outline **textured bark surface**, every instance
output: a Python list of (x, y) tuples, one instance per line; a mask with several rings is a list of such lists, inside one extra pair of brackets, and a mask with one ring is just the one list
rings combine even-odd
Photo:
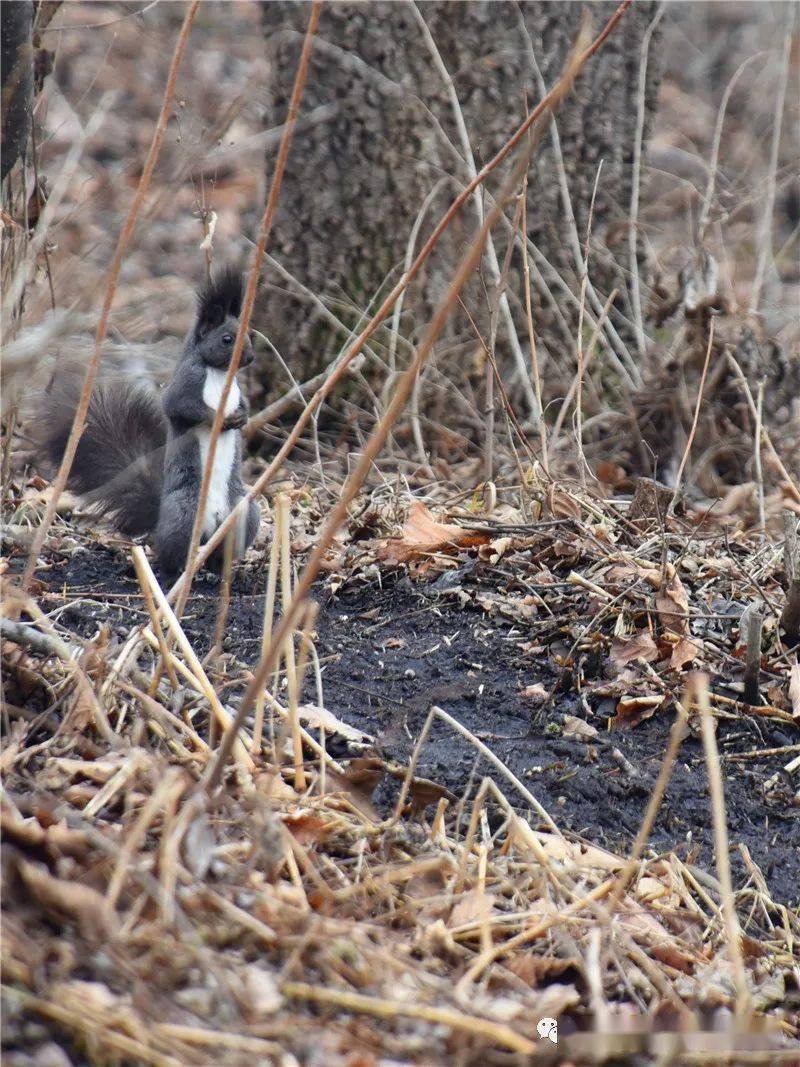
[(18, 0), (14, 3), (5, 2), (0, 8), (0, 18), (2, 34), (2, 143), (0, 147), (0, 178), (4, 179), (24, 150), (30, 129), (33, 95), (33, 50), (32, 46), (33, 4), (27, 0)]
[[(388, 280), (401, 271), (411, 232), (426, 197), (440, 183), (419, 230), (418, 248), (458, 189), (469, 179), (448, 91), (411, 6), (403, 2), (338, 3), (324, 7), (302, 106), (307, 125), (296, 132), (272, 243), (273, 255), (350, 326)], [(477, 168), (494, 154), (559, 73), (580, 26), (584, 6), (578, 3), (444, 2), (429, 0), (418, 5), (455, 86)], [(629, 315), (627, 283), (628, 242), (626, 221), (630, 208), (642, 41), (656, 11), (654, 3), (635, 3), (586, 70), (558, 115), (558, 129), (579, 244), (583, 248), (593, 188), (602, 159), (594, 212), (592, 276), (601, 299), (618, 286), (621, 314)], [(546, 134), (536, 152), (528, 185), (528, 235), (576, 294), (580, 286), (574, 255), (575, 233), (564, 207), (552, 137)], [(271, 339), (304, 376), (314, 372), (339, 349), (346, 338), (324, 321), (307, 298), (281, 299), (274, 293), (264, 301), (261, 315)], [(271, 128), (283, 122), (308, 13), (307, 4), (269, 2), (262, 9), (266, 43), (272, 64), (264, 125)], [(402, 332), (408, 338), (421, 328), (477, 223), (477, 209), (469, 202), (404, 304)], [(475, 332), (464, 315), (452, 320), (446, 351), (462, 361), (476, 348)], [(464, 298), (482, 332), (488, 329), (491, 282), (487, 270)], [(525, 351), (527, 334), (521, 309), (521, 259), (516, 253), (510, 262), (509, 295)], [(537, 329), (550, 341), (559, 336), (551, 300), (542, 291), (535, 294)], [(657, 33), (650, 50), (644, 110), (648, 120), (655, 107), (658, 76)], [(587, 5), (595, 31), (607, 20), (617, 5), (603, 2)], [(503, 262), (510, 231), (500, 226), (495, 232), (498, 260)], [(560, 346), (565, 346), (570, 307), (562, 292)], [(498, 359), (508, 361), (507, 338), (501, 321), (498, 331)], [(270, 267), (266, 281), (284, 290), (293, 288)], [(488, 191), (497, 191), (502, 173), (490, 180)], [(558, 294), (558, 282), (548, 275), (548, 288)]]

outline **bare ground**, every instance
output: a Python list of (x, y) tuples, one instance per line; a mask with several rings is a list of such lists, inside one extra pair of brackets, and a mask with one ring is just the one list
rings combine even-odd
[[(562, 672), (552, 661), (568, 647), (551, 619), (515, 623), (470, 604), (459, 605), (457, 589), (505, 597), (510, 583), (491, 566), (467, 558), (460, 574), (429, 581), (391, 572), (371, 581), (355, 580), (334, 595), (322, 585), (315, 596), (321, 607), (317, 626), (325, 705), (331, 713), (374, 738), (374, 744), (352, 745), (333, 736), (327, 746), (336, 758), (375, 755), (405, 767), (432, 703), (441, 706), (477, 736), (536, 796), (562, 829), (618, 852), (630, 849), (663, 758), (673, 714), (665, 707), (630, 729), (607, 730), (617, 701), (610, 697), (589, 695), (585, 704), (573, 690), (572, 671)], [(718, 722), (732, 860), (739, 888), (752, 876), (740, 854), (743, 845), (762, 871), (775, 898), (789, 904), (800, 902), (800, 809), (791, 805), (791, 778), (773, 797), (764, 796), (764, 785), (786, 762), (785, 746), (800, 742), (800, 727), (741, 713)], [(144, 621), (139, 590), (130, 561), (114, 550), (88, 541), (83, 550), (37, 574), (49, 590), (41, 599), (46, 610), (60, 606), (59, 622), (88, 639), (104, 624), (122, 641), (138, 618)], [(697, 732), (685, 740), (650, 841), (655, 851), (673, 851), (706, 870), (714, 869), (713, 842), (706, 764)], [(420, 757), (418, 772), (467, 803), (490, 767), (467, 741), (437, 723)], [(243, 664), (252, 665), (259, 657), (263, 605), (264, 566), (251, 564), (235, 581), (223, 649)], [(199, 579), (187, 609), (185, 631), (200, 655), (209, 651), (218, 611), (218, 579), (208, 574)], [(581, 658), (583, 687), (610, 675), (607, 657), (599, 647)], [(587, 720), (599, 733), (587, 740), (564, 736), (564, 714)], [(397, 781), (377, 773), (375, 800), (383, 811), (396, 798)], [(540, 685), (554, 694), (545, 707), (524, 697), (526, 687)], [(726, 693), (742, 670), (714, 679), (712, 685)], [(745, 752), (776, 749), (773, 756), (740, 758)], [(521, 813), (530, 814), (523, 800), (509, 790)], [(306, 699), (314, 700), (312, 678), (306, 684)]]

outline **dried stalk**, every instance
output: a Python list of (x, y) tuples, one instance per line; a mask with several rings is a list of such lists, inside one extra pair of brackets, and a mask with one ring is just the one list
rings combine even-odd
[[(766, 427), (762, 425), (762, 432), (763, 442), (766, 446), (775, 465), (785, 482), (788, 490), (796, 502), (800, 504), (800, 489), (792, 476), (786, 468), (776, 450)], [(757, 420), (757, 406), (754, 400), (747, 380), (740, 366), (730, 351), (726, 349), (726, 359), (733, 370), (742, 389), (753, 419)]]
[[(541, 455), (541, 462), (546, 474), (549, 473), (547, 430), (544, 418), (541, 381), (533, 317), (530, 272), (530, 263), (525, 244), (523, 240), (521, 252), (523, 264), (526, 317), (530, 349), (531, 366), (539, 413), (539, 428)], [(521, 233), (527, 238), (527, 186), (528, 176), (526, 175), (523, 185), (522, 198)]]
[[(270, 549), (270, 555), (262, 627), (261, 658), (265, 657), (268, 652), (272, 635), (276, 594), (278, 569), (280, 554), (280, 540), (281, 534), (277, 517), (274, 516), (272, 541)], [(265, 690), (261, 690), (256, 699), (252, 751), (254, 756), (260, 753), (262, 745), (265, 696)], [(277, 761), (277, 756), (273, 752), (273, 759)]]
[[(228, 729), (233, 721), (230, 714), (222, 705), (214, 689), (182, 628), (178, 619), (157, 582), (142, 547), (135, 544), (132, 549), (132, 555), (139, 558), (140, 563), (146, 574), (161, 613), (188, 663), (189, 669), (200, 685), (218, 725), (224, 730)], [(241, 738), (237, 727), (231, 743), (237, 762), (249, 771), (254, 770), (254, 765)]]
[[(172, 663), (172, 657), (164, 636), (158, 611), (156, 607), (150, 583), (153, 572), (143, 568), (140, 555), (134, 555), (133, 560), (137, 578), (148, 613), (150, 617), (152, 630), (157, 639), (161, 657), (161, 666), (166, 670), (171, 687), (174, 691), (178, 689), (178, 683)], [(152, 692), (155, 692), (160, 672), (154, 674)]]
[(636, 125), (633, 155), (633, 169), (630, 214), (628, 222), (629, 258), (631, 297), (637, 345), (640, 358), (644, 360), (647, 350), (644, 328), (639, 270), (639, 229), (638, 222), (643, 134), (645, 118), (645, 100), (649, 52), (652, 36), (664, 13), (665, 6), (662, 2), (647, 28), (643, 37), (640, 53)]
[(760, 676), (761, 642), (762, 638), (763, 616), (755, 605), (751, 605), (742, 617), (742, 627), (746, 644), (746, 663), (744, 679), (744, 701), (753, 707), (760, 704), (759, 684)]
[(536, 1044), (507, 1025), (476, 1016), (468, 1015), (451, 1008), (428, 1005), (407, 1000), (393, 1001), (346, 990), (297, 982), (287, 982), (281, 987), (284, 995), (292, 998), (337, 1006), (351, 1012), (367, 1013), (383, 1019), (409, 1018), (423, 1020), (482, 1038), (522, 1055), (532, 1055), (536, 1050)]
[[(306, 783), (303, 762), (303, 754), (298, 715), (298, 675), (295, 659), (294, 634), (291, 630), (287, 630), (282, 649), (286, 672), (287, 688), (287, 703), (293, 751), (295, 789), (302, 794), (306, 788)], [(279, 530), (282, 612), (285, 617), (292, 604), (291, 547), (290, 534), (290, 504), (286, 494), (279, 494), (275, 501), (275, 517), (276, 525)]]
[(689, 457), (696, 432), (713, 345), (715, 321), (712, 317), (709, 324), (709, 332), (707, 349), (699, 387), (692, 425), (675, 479), (673, 495), (668, 508), (668, 516), (672, 515), (679, 498), (681, 479)]
[(737, 991), (737, 1015), (749, 1015), (752, 1011), (751, 995), (748, 988), (742, 948), (742, 936), (733, 895), (722, 774), (716, 742), (714, 721), (709, 700), (708, 682), (706, 676), (695, 672), (691, 681), (701, 714), (701, 728), (709, 782), (714, 830), (716, 862), (722, 897), (722, 910), (726, 931), (726, 940), (730, 950), (733, 978)]

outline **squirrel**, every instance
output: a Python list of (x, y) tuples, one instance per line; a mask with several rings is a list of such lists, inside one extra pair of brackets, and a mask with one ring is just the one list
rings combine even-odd
[[(160, 566), (171, 576), (181, 572), (186, 563), (212, 428), (233, 351), (243, 297), (242, 275), (229, 269), (217, 275), (199, 292), (196, 320), (185, 341), (182, 355), (161, 403), (159, 396), (138, 382), (123, 379), (100, 383), (94, 389), (67, 486), (81, 495), (119, 531), (132, 536), (152, 534)], [(247, 421), (248, 406), (234, 377), (228, 396), (224, 419), (217, 442), (200, 540), (208, 540), (246, 493), (241, 475), (242, 457), (241, 429)], [(62, 460), (81, 390), (77, 378), (58, 379), (45, 398), (40, 420), (43, 432), (40, 444), (45, 457), (55, 466)], [(239, 559), (257, 536), (260, 514), (257, 504), (251, 500), (236, 529), (232, 556)], [(252, 343), (246, 337), (239, 366), (248, 366), (253, 360)], [(209, 562), (219, 567), (223, 553), (218, 549)]]

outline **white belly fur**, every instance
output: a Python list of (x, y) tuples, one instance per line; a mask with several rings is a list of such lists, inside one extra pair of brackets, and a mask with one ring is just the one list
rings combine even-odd
[[(236, 430), (220, 432), (217, 443), (203, 522), (203, 535), (208, 538), (213, 534), (232, 509), (229, 500), (229, 482), (236, 454)], [(206, 405), (215, 411), (218, 409), (227, 372), (219, 369), (208, 368), (203, 391), (203, 399)], [(197, 427), (196, 431), (199, 443), (201, 472), (205, 469), (209, 448), (211, 431), (209, 427)], [(239, 405), (241, 395), (235, 378), (230, 389), (225, 409), (226, 416), (232, 414)]]

